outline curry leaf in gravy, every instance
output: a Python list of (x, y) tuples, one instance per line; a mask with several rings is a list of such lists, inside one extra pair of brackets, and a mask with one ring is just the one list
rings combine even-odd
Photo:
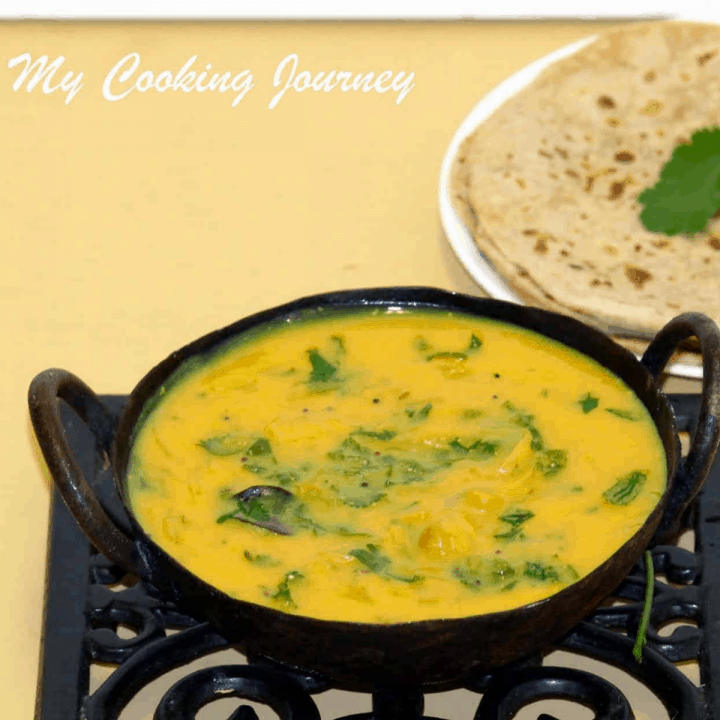
[(599, 398), (593, 396), (589, 393), (588, 393), (580, 399), (578, 403), (582, 409), (583, 413), (587, 414), (593, 410), (598, 406), (599, 402)]
[(635, 422), (639, 420), (638, 416), (631, 412), (626, 410), (614, 408), (606, 408), (605, 411), (627, 421), (633, 421)]
[(351, 550), (349, 554), (374, 573), (387, 578), (409, 583), (415, 582), (423, 579), (423, 576), (418, 575), (408, 576), (399, 575), (391, 571), (392, 561), (382, 554), (379, 547), (376, 544), (368, 543), (365, 548)]
[(270, 519), (271, 515), (270, 511), (263, 504), (259, 499), (254, 498), (249, 501), (239, 501), (235, 510), (220, 517), (216, 522), (220, 524), (232, 519), (245, 518), (256, 521), (264, 522)]
[(546, 477), (552, 477), (558, 474), (566, 467), (568, 459), (568, 453), (564, 450), (552, 449), (554, 450), (545, 450), (537, 453), (536, 468)]
[(638, 496), (647, 478), (647, 472), (636, 470), (621, 478), (611, 487), (603, 493), (605, 501), (614, 505), (627, 505)]

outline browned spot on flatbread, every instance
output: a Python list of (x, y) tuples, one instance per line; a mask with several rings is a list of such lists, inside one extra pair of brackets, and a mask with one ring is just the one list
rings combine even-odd
[(625, 265), (625, 273), (628, 278), (638, 289), (642, 289), (643, 285), (647, 282), (652, 279), (651, 273), (641, 268), (630, 265)]
[(651, 244), (655, 247), (661, 249), (666, 247), (670, 245), (670, 241), (666, 240), (655, 240), (657, 241), (652, 241)]
[(534, 251), (540, 254), (545, 254), (548, 249), (547, 240), (546, 236), (539, 236), (534, 246)]
[(623, 194), (625, 186), (623, 182), (615, 182), (611, 184), (608, 199), (614, 199), (618, 198)]
[(708, 240), (708, 245), (715, 250), (720, 250), (720, 237), (713, 235), (711, 235)]
[(616, 107), (614, 100), (610, 96), (606, 95), (603, 95), (598, 98), (597, 102), (600, 107), (610, 109)]
[(523, 230), (523, 235), (531, 236), (536, 235), (538, 231), (535, 229), (527, 229)]
[(548, 158), (552, 158), (552, 155), (546, 151), (542, 150), (539, 150), (538, 153), (540, 155)]
[(579, 174), (575, 171), (571, 169), (566, 169), (564, 173), (570, 177), (577, 179), (578, 177), (579, 179)]
[(628, 151), (621, 151), (616, 153), (614, 157), (616, 161), (626, 163), (635, 161), (635, 155)]
[(697, 57), (697, 62), (699, 66), (703, 66), (717, 54), (717, 51), (709, 51)]
[(563, 159), (567, 159), (568, 155), (567, 151), (557, 146), (555, 146), (554, 151)]
[(644, 76), (644, 80), (647, 82), (653, 82), (656, 78), (656, 74), (653, 70), (646, 72)]

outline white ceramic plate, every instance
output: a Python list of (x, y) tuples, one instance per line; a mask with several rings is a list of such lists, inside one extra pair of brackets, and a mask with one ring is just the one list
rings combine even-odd
[[(481, 252), (475, 243), (471, 233), (453, 207), (451, 192), (451, 171), (455, 157), (463, 141), (501, 105), (536, 79), (544, 70), (557, 61), (569, 56), (593, 42), (598, 37), (594, 35), (565, 46), (529, 64), (509, 77), (484, 96), (472, 109), (457, 129), (443, 157), (439, 182), (439, 205), (441, 224), (451, 247), (463, 267), (490, 297), (520, 304), (525, 304)], [(702, 368), (692, 355), (686, 354), (687, 361), (673, 362), (666, 367), (668, 374), (689, 379), (702, 379)], [(621, 328), (611, 329), (610, 333), (618, 336), (618, 340), (630, 334)]]

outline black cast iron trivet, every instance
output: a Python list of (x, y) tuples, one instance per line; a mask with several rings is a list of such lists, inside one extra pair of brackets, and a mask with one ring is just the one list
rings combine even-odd
[[(91, 548), (55, 490), (52, 503), (43, 641), (36, 711), (37, 720), (114, 720), (143, 687), (176, 667), (230, 646), (208, 623), (199, 622), (160, 600), (153, 589), (140, 581), (119, 592), (109, 589), (123, 579), (123, 572)], [(662, 702), (672, 720), (716, 720), (720, 684), (720, 461), (716, 461), (704, 488), (687, 519), (686, 527), (695, 529), (695, 552), (668, 545), (653, 549), (655, 574), (664, 575), (668, 583), (657, 581), (647, 645), (641, 665), (634, 660), (631, 650), (640, 619), (645, 586), (644, 569), (638, 564), (612, 596), (623, 604), (606, 603), (552, 647), (606, 662), (637, 678)], [(249, 664), (225, 665), (192, 672), (168, 690), (158, 703), (155, 720), (193, 720), (201, 707), (214, 700), (231, 696), (269, 705), (282, 720), (319, 720), (320, 714), (311, 695), (335, 687), (329, 680), (281, 666), (263, 658), (249, 658)], [(560, 698), (594, 710), (596, 720), (635, 720), (628, 700), (618, 688), (600, 676), (576, 669), (542, 665), (542, 655), (464, 682), (464, 688), (480, 694), (474, 720), (510, 720), (521, 707), (539, 699)], [(130, 529), (107, 468), (100, 467), (91, 433), (67, 408), (63, 422), (79, 462), (109, 514), (123, 527)], [(424, 693), (438, 688), (375, 687), (372, 692), (372, 711), (334, 720), (436, 720), (424, 715)], [(687, 431), (696, 417), (699, 399), (694, 395), (670, 395), (680, 431)], [(115, 670), (92, 695), (88, 695), (91, 662), (118, 664)], [(677, 662), (698, 661), (701, 685), (698, 689), (676, 666)], [(255, 711), (247, 704), (234, 711), (228, 720), (258, 720)], [(107, 407), (119, 413), (126, 397), (104, 397)], [(676, 627), (669, 637), (657, 632), (666, 624), (685, 621), (691, 623)], [(137, 634), (128, 640), (117, 635), (120, 624), (131, 627)], [(544, 713), (537, 720), (555, 720)], [(168, 635), (166, 629), (181, 630)]]

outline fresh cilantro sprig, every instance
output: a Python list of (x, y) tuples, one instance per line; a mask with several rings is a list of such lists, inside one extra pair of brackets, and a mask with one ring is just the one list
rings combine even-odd
[(636, 200), (644, 206), (639, 218), (647, 230), (671, 236), (681, 234), (694, 234), (705, 230), (709, 219), (720, 209), (720, 127), (714, 126), (698, 130), (691, 135), (690, 142), (676, 147), (670, 159), (663, 168), (658, 182), (641, 193)]

